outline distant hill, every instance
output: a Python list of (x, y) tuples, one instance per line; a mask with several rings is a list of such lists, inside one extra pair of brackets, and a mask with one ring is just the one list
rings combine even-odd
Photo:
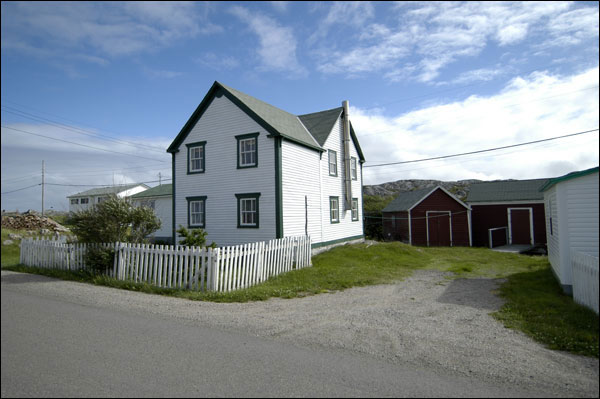
[(482, 180), (470, 179), (471, 180), (450, 181), (446, 182), (437, 180), (400, 180), (393, 182), (389, 182), (376, 185), (365, 185), (363, 188), (363, 195), (383, 196), (395, 196), (401, 192), (405, 192), (425, 188), (432, 187), (432, 188), (438, 185), (455, 195), (461, 200), (465, 200), (468, 194), (471, 184), (478, 183)]

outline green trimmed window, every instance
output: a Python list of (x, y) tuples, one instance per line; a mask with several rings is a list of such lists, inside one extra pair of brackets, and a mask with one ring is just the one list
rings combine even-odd
[(248, 193), (246, 194), (235, 194), (237, 200), (238, 228), (259, 228), (259, 201), (260, 193)]
[(205, 149), (206, 141), (202, 141), (204, 142), (199, 142), (187, 144), (186, 145), (188, 149), (188, 164), (187, 174), (204, 173), (205, 169)]
[(353, 221), (357, 221), (359, 220), (358, 215), (358, 198), (352, 198), (351, 205), (352, 222)]
[(330, 196), (330, 222), (333, 223), (339, 223), (339, 197)]
[(199, 197), (186, 197), (188, 204), (188, 227), (193, 228), (205, 228), (206, 212), (206, 196), (201, 196)]
[(350, 164), (351, 176), (352, 180), (357, 180), (357, 160), (355, 157), (351, 157), (350, 160)]
[(253, 134), (248, 134), (236, 136), (237, 142), (237, 165), (238, 169), (243, 168), (249, 168), (258, 166), (258, 139), (259, 133), (251, 133)]
[(329, 175), (332, 176), (336, 176), (338, 175), (337, 170), (337, 154), (336, 152), (332, 150), (328, 150)]

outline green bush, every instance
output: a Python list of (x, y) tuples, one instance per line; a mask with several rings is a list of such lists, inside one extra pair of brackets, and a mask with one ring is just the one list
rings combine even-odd
[[(180, 245), (189, 246), (193, 246), (202, 247), (206, 245), (206, 239), (207, 233), (202, 229), (191, 229), (189, 230), (184, 227), (180, 225), (178, 230), (175, 231), (184, 239), (179, 242)], [(213, 241), (210, 246), (215, 249), (216, 245)]]
[(105, 274), (112, 269), (114, 262), (115, 252), (114, 248), (89, 247), (86, 252), (86, 265), (88, 270), (94, 274)]

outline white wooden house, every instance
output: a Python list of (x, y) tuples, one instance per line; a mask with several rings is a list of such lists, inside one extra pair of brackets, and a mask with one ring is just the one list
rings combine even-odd
[(566, 293), (572, 293), (573, 276), (571, 255), (573, 251), (591, 255), (598, 258), (599, 252), (599, 168), (595, 167), (587, 170), (575, 172), (549, 180), (541, 189), (544, 194), (548, 256), (554, 273)]
[(96, 204), (97, 204), (106, 199), (111, 195), (116, 195), (120, 198), (127, 198), (133, 195), (146, 190), (150, 187), (145, 184), (137, 184), (119, 185), (91, 189), (78, 193), (66, 197), (69, 201), (69, 211), (73, 212), (85, 210)]
[(364, 157), (348, 116), (347, 102), (341, 107), (310, 114), (296, 116), (222, 84), (215, 82), (168, 149), (172, 155), (173, 197), (173, 237), (180, 224), (189, 228), (202, 228), (208, 233), (207, 240), (220, 246), (246, 243), (307, 234), (312, 238), (313, 248), (327, 246), (363, 238), (362, 205), (362, 167)]
[(151, 238), (153, 242), (161, 241), (171, 243), (172, 241), (172, 201), (173, 197), (172, 192), (172, 184), (163, 184), (141, 192), (131, 196), (131, 200), (134, 206), (147, 206), (154, 210), (155, 214), (161, 221), (161, 225), (160, 229), (153, 233)]

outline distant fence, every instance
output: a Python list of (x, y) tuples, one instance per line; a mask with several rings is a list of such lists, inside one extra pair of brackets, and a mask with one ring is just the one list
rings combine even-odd
[(593, 310), (598, 314), (599, 312), (599, 257), (572, 250), (571, 255), (573, 286), (573, 297), (575, 301)]
[(118, 279), (151, 284), (159, 287), (223, 292), (250, 287), (284, 272), (311, 266), (311, 237), (301, 236), (220, 248), (206, 248), (166, 245), (116, 243), (112, 244), (70, 244), (62, 240), (42, 240), (24, 239), (21, 243), (21, 254), (20, 263), (30, 266), (68, 270), (87, 270), (85, 259), (86, 250), (91, 246), (99, 246), (116, 250), (113, 267), (108, 274)]

